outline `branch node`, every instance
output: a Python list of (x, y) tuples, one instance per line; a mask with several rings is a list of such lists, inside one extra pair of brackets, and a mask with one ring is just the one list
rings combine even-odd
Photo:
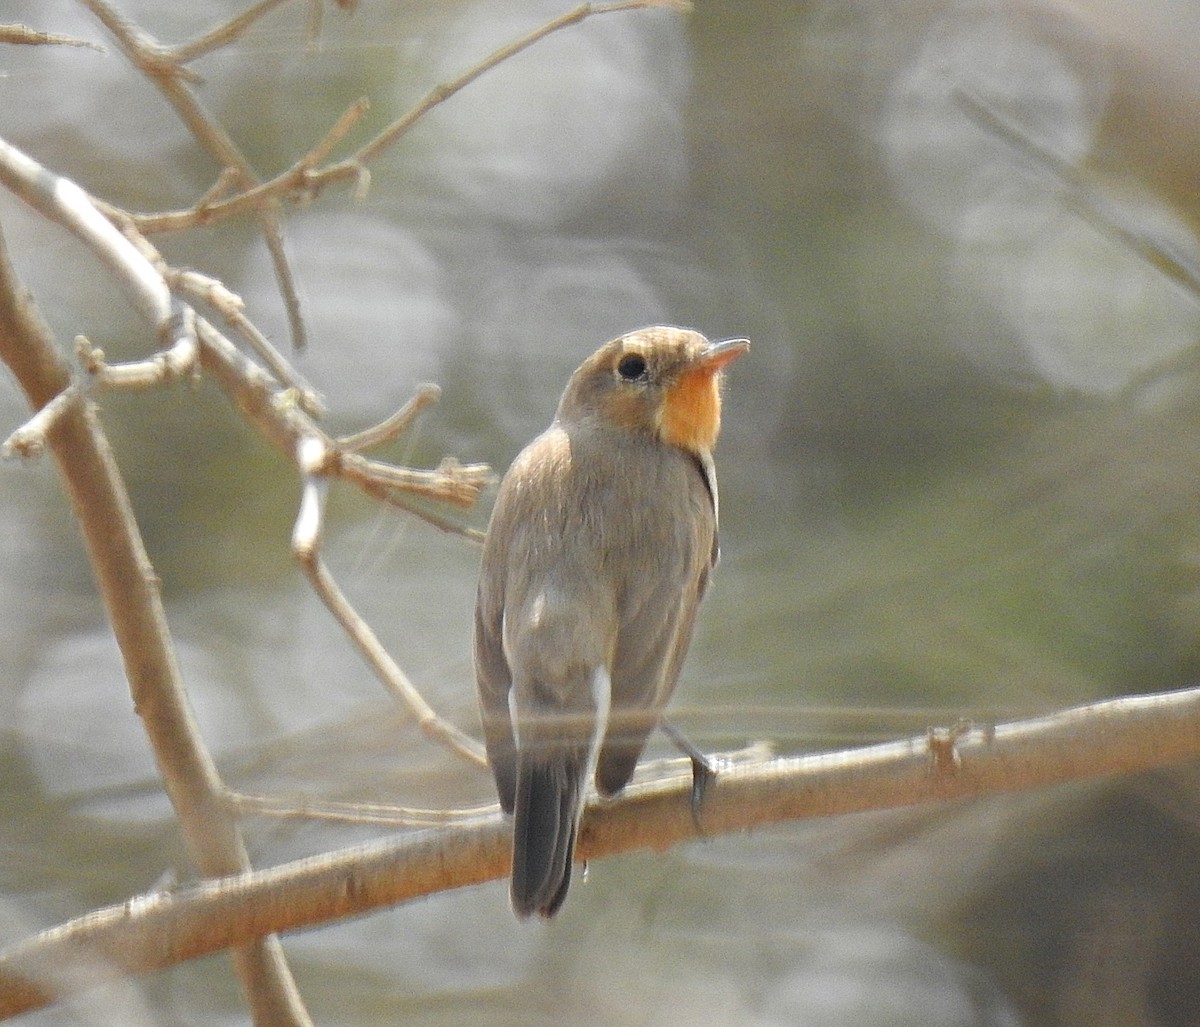
[(957, 721), (951, 728), (930, 727), (927, 731), (926, 743), (931, 761), (933, 774), (940, 776), (951, 776), (959, 772), (962, 766), (962, 757), (957, 744), (974, 730), (974, 724), (966, 719)]
[(297, 442), (296, 460), (301, 472), (307, 476), (326, 475), (334, 468), (336, 462), (334, 450), (318, 435), (306, 435)]
[(96, 385), (106, 387), (136, 389), (144, 389), (169, 384), (184, 377), (193, 379), (199, 375), (199, 347), (194, 329), (188, 327), (193, 320), (185, 315), (180, 324), (181, 334), (170, 346), (143, 360), (117, 364), (107, 364), (103, 350), (94, 346), (83, 334), (76, 337), (76, 355), (82, 368)]
[(354, 162), (350, 165), (353, 169), (354, 183), (351, 192), (352, 199), (359, 202), (364, 201), (367, 197), (371, 184), (371, 172), (366, 166), (358, 162)]
[(0, 457), (7, 459), (33, 459), (40, 456), (44, 448), (47, 434), (62, 415), (70, 409), (80, 396), (79, 388), (74, 383), (55, 396), (23, 425), (11, 433), (0, 448)]
[(337, 443), (340, 448), (348, 452), (358, 453), (397, 438), (411, 427), (422, 413), (440, 399), (441, 389), (436, 384), (426, 383), (418, 387), (415, 395), (398, 411), (378, 424), (355, 434), (338, 438)]

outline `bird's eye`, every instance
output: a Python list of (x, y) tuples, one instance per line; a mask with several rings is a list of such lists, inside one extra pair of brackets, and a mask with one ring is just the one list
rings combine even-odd
[(618, 374), (623, 380), (632, 381), (642, 379), (646, 375), (647, 367), (645, 359), (642, 355), (635, 353), (630, 353), (623, 356), (618, 363), (616, 369)]

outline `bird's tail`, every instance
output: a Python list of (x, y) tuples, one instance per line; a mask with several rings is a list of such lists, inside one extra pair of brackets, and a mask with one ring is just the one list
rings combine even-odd
[(515, 798), (511, 895), (512, 906), (518, 916), (524, 918), (536, 913), (544, 917), (551, 917), (562, 904), (569, 886), (576, 835), (581, 812), (588, 764), (588, 746), (558, 747), (547, 753), (523, 753), (518, 756), (517, 783)]

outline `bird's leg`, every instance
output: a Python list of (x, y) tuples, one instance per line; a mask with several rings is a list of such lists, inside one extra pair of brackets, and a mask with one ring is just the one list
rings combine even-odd
[(703, 832), (699, 817), (701, 807), (708, 787), (717, 774), (717, 770), (713, 762), (692, 743), (671, 721), (664, 718), (660, 721), (660, 727), (675, 746), (690, 759), (692, 768), (691, 814), (698, 831)]

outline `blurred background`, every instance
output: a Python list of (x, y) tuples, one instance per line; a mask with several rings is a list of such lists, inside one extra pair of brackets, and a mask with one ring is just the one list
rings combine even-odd
[[(708, 750), (767, 740), (781, 753), (819, 751), (914, 734), (958, 719), (1003, 720), (1109, 696), (1194, 685), (1199, 674), (1200, 300), (1178, 271), (1199, 267), (1200, 6), (1179, 0), (820, 0), (791, 4), (701, 0), (688, 18), (666, 11), (607, 14), (548, 38), (435, 110), (375, 165), (365, 202), (336, 189), (288, 215), (286, 233), (312, 340), (295, 362), (328, 399), (332, 431), (356, 430), (393, 412), (425, 380), (442, 384), (443, 402), (384, 457), (429, 467), (448, 454), (502, 468), (549, 419), (568, 374), (600, 341), (658, 321), (754, 340), (753, 354), (730, 370), (720, 468), (724, 557), (673, 705), (677, 721)], [(285, 938), (304, 995), (320, 1024), (429, 1024), (1176, 1025), (1200, 1023), (1200, 811), (1194, 767), (961, 804), (800, 824), (594, 864), (552, 924), (517, 925), (500, 882)], [(299, 483), (280, 457), (241, 423), (211, 382), (99, 399), (158, 574), (194, 707), (227, 781), (243, 791), (432, 806), (489, 801), (491, 779), (421, 741), (308, 591), (287, 550)], [(64, 496), (50, 461), (0, 466), (0, 940), (5, 942), (192, 872), (159, 784)], [(570, 8), (570, 2), (361, 2), (356, 13), (328, 11), (319, 51), (304, 46), (305, 4), (284, 5), (235, 45), (196, 62), (202, 100), (266, 176), (291, 164), (360, 95), (373, 103), (358, 141), (497, 47)], [(82, 6), (62, 0), (9, 0), (6, 20), (102, 42), (107, 50), (15, 47), (0, 49), (0, 135), (108, 201), (139, 212), (190, 206), (217, 171)], [(477, 729), (469, 648), (478, 550), (341, 488), (332, 496), (327, 555), (343, 586), (431, 702), (464, 729)], [(115, 359), (143, 356), (153, 344), (108, 277), (72, 239), (3, 193), (0, 221), (12, 261), (66, 348), (83, 332)], [(213, 957), (27, 1017), (28, 1024), (244, 1023), (245, 1015), (226, 957)], [(281, 348), (288, 332), (265, 247), (247, 222), (156, 240), (171, 261), (222, 278)], [(258, 866), (380, 835), (385, 829), (251, 820), (245, 829)], [(121, 10), (163, 42), (181, 42), (240, 10), (234, 0), (121, 0)], [(28, 417), (14, 382), (0, 375), (0, 435)]]

